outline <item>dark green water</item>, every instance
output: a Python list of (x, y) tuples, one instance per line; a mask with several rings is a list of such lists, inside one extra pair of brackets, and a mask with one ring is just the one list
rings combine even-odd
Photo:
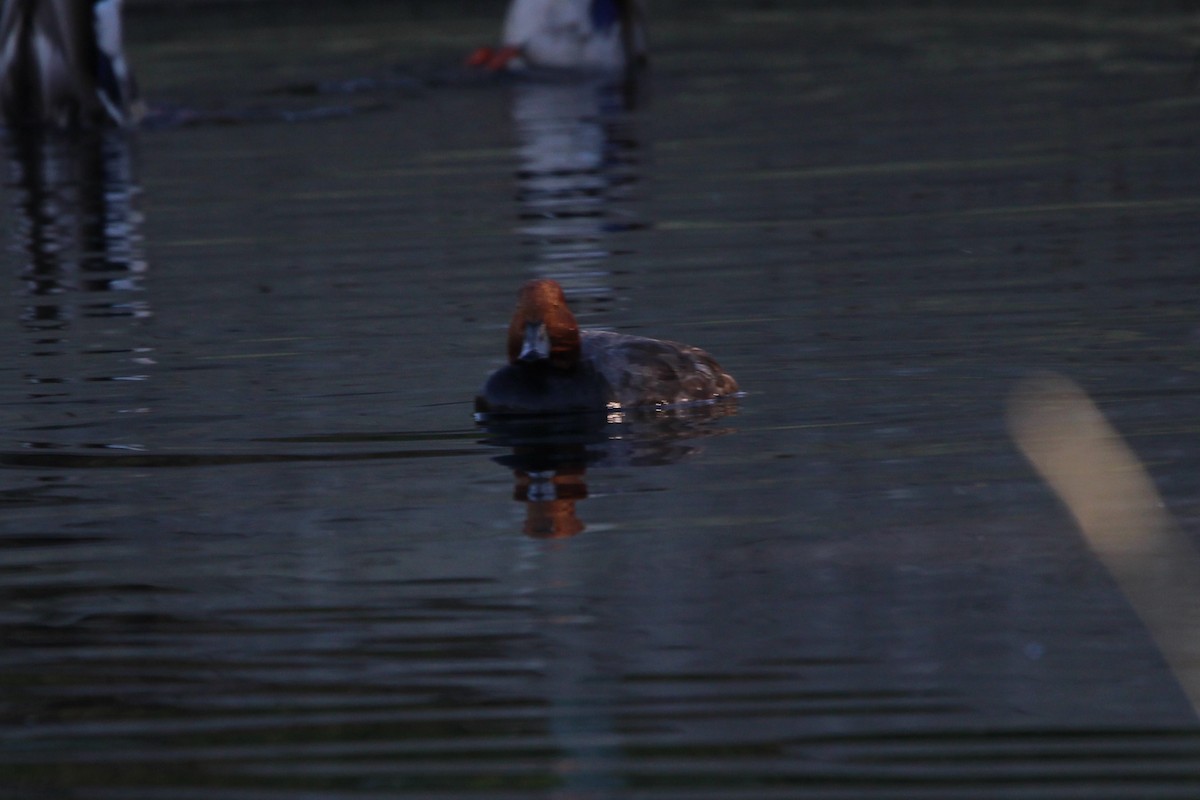
[[(1200, 794), (1200, 726), (1163, 654), (1066, 512), (1008, 439), (1004, 400), (1022, 376), (1052, 368), (1082, 384), (1140, 458), (1182, 532), (1200, 536), (1196, 421), (1200, 416), (1200, 95), (1195, 84), (1196, 18), (1179, 12), (807, 8), (797, 4), (658, 6), (651, 80), (636, 101), (588, 85), (495, 83), (459, 73), (460, 56), (498, 32), (500, 8), (357, 5), (342, 13), (297, 7), (188, 6), (130, 14), (131, 53), (158, 122), (131, 138), (10, 144), (4, 211), (7, 334), (0, 349), (0, 796), (22, 800), (272, 800), (390, 798), (1193, 798)], [(584, 324), (692, 342), (712, 351), (747, 390), (734, 414), (620, 420), (589, 445), (515, 453), (473, 425), (472, 394), (500, 360), (516, 286), (535, 274), (559, 278)], [(1180, 620), (1198, 614), (1196, 597), (1179, 596)]]

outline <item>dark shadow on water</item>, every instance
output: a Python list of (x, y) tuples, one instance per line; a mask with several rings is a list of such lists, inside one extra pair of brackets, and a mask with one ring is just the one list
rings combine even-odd
[(327, 463), (450, 457), (463, 457), (464, 451), (460, 449), (423, 449), (313, 454), (298, 453), (189, 453), (150, 454), (114, 452), (119, 448), (99, 445), (88, 448), (95, 453), (65, 452), (37, 452), (25, 451), (0, 453), (0, 468), (45, 469), (82, 469), (204, 467), (318, 462)]
[(663, 466), (700, 454), (699, 439), (732, 432), (719, 422), (738, 412), (736, 402), (731, 401), (669, 409), (637, 409), (619, 412), (531, 417), (490, 417), (481, 421), (488, 434), (483, 443), (512, 451), (493, 460), (514, 472), (514, 500), (527, 506), (523, 532), (534, 538), (566, 538), (582, 532), (587, 526), (576, 514), (577, 503), (588, 498), (587, 472), (589, 468)]

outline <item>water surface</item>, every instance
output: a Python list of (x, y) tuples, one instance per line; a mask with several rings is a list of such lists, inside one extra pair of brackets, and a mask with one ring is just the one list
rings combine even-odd
[[(188, 8), (131, 14), (132, 54), (159, 120), (139, 135), (9, 142), (4, 208), (9, 335), (0, 338), (0, 638), (0, 781), (13, 798), (175, 799), (468, 797), (639, 798), (1193, 798), (1200, 790), (1200, 740), (1193, 710), (1155, 640), (1065, 510), (1008, 438), (1005, 400), (1020, 378), (1049, 368), (1079, 381), (1135, 452), (1183, 534), (1197, 535), (1198, 174), (1193, 19), (1167, 12), (927, 10), (662, 5), (654, 20), (654, 70), (637, 94), (579, 82), (515, 83), (462, 75), (458, 59), (497, 30), (496, 9), (356, 4), (347, 11)], [(503, 334), (518, 285), (536, 274), (561, 280), (585, 325), (689, 341), (712, 351), (748, 391), (736, 407), (702, 414), (631, 415), (550, 446), (475, 426), (472, 393), (503, 358)], [(1179, 620), (1197, 614), (1195, 598), (1179, 596)]]

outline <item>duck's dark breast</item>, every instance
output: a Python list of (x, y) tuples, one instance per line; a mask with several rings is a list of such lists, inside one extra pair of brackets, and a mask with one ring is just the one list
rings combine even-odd
[(495, 414), (546, 414), (601, 410), (605, 408), (612, 398), (610, 387), (602, 376), (586, 365), (567, 371), (555, 369), (546, 362), (525, 363), (519, 362), (498, 369), (488, 378), (476, 399), (476, 411)]

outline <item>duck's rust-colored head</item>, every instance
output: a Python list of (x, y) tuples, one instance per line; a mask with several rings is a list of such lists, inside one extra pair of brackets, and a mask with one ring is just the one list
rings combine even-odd
[(570, 370), (579, 363), (581, 345), (578, 325), (567, 304), (562, 288), (556, 281), (548, 279), (535, 279), (524, 284), (518, 294), (518, 304), (508, 331), (508, 355), (510, 363), (548, 361), (555, 369)]

